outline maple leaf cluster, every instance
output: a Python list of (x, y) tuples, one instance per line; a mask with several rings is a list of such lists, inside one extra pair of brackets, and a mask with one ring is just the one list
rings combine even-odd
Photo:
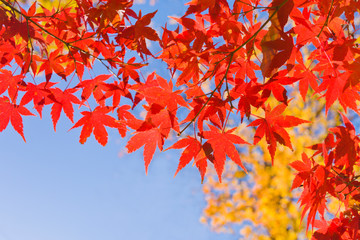
[[(359, 211), (360, 195), (359, 188), (360, 184), (357, 166), (359, 163), (360, 139), (356, 134), (354, 126), (345, 115), (341, 115), (345, 126), (340, 126), (332, 128), (323, 143), (316, 144), (310, 147), (315, 152), (310, 158), (303, 152), (302, 160), (298, 160), (290, 164), (291, 167), (298, 171), (293, 182), (292, 189), (302, 186), (303, 190), (299, 200), (301, 206), (304, 206), (302, 217), (308, 212), (307, 225), (311, 224), (318, 229), (313, 235), (315, 239), (358, 239), (359, 235)], [(338, 199), (343, 205), (343, 209), (330, 221), (325, 220), (325, 215), (328, 211), (326, 206), (329, 196)], [(316, 161), (316, 156), (321, 156), (322, 161)], [(318, 213), (321, 219), (315, 218)]]
[[(326, 135), (326, 130), (330, 127), (336, 126), (341, 121), (337, 118), (328, 118), (320, 112), (324, 107), (325, 99), (319, 99), (319, 101), (309, 101), (305, 104), (299, 92), (297, 92), (286, 110), (287, 115), (306, 116), (313, 124), (304, 124), (296, 128), (287, 130), (290, 136), (293, 150), (285, 147), (277, 148), (274, 165), (272, 167), (270, 154), (263, 150), (267, 145), (266, 141), (260, 141), (255, 145), (249, 146), (249, 151), (241, 151), (241, 156), (248, 170), (247, 175), (234, 163), (229, 162), (225, 167), (221, 184), (217, 181), (215, 172), (211, 169), (207, 174), (206, 180), (202, 187), (206, 204), (202, 214), (201, 221), (215, 231), (235, 234), (237, 238), (254, 240), (259, 239), (284, 239), (291, 240), (308, 239), (304, 236), (310, 236), (310, 232), (306, 233), (306, 224), (301, 222), (301, 214), (297, 201), (301, 193), (300, 189), (292, 191), (291, 188), (294, 177), (294, 170), (289, 165), (289, 159), (301, 159), (303, 148), (313, 141), (321, 141)], [(240, 130), (241, 135), (254, 135), (253, 129), (242, 126)], [(336, 202), (329, 199), (329, 213), (336, 212), (338, 208)], [(250, 220), (251, 225), (247, 224)]]
[[(133, 134), (127, 144), (128, 153), (144, 147), (144, 158), (146, 173), (157, 147), (161, 152), (174, 132), (182, 137), (168, 149), (183, 149), (176, 174), (193, 160), (203, 180), (209, 163), (214, 165), (220, 182), (227, 156), (246, 172), (246, 166), (240, 158), (239, 147), (245, 149), (249, 143), (230, 126), (232, 120), (256, 129), (253, 138), (254, 146), (264, 137), (273, 163), (278, 144), (292, 149), (291, 137), (285, 129), (309, 122), (305, 119), (284, 114), (291, 101), (288, 94), (298, 90), (305, 101), (309, 92), (326, 99), (324, 115), (328, 113), (335, 102), (339, 102), (345, 112), (349, 109), (358, 114), (360, 64), (357, 37), (358, 26), (355, 20), (360, 4), (357, 0), (272, 0), (268, 6), (259, 0), (234, 1), (231, 6), (227, 0), (191, 0), (183, 16), (174, 19), (178, 24), (177, 29), (172, 30), (165, 26), (160, 34), (149, 25), (157, 12), (143, 14), (132, 10), (133, 0), (77, 0), (49, 9), (35, 2), (25, 8), (18, 1), (0, 0), (0, 131), (4, 130), (9, 122), (24, 139), (22, 115), (33, 115), (28, 106), (33, 107), (41, 118), (44, 106), (51, 106), (51, 116), (55, 131), (62, 112), (73, 123), (75, 116), (83, 115), (70, 129), (81, 127), (80, 143), (85, 143), (92, 133), (101, 145), (106, 145), (108, 140), (107, 127), (116, 129), (123, 138)], [(325, 220), (314, 220), (318, 213), (323, 217), (325, 211), (326, 193), (337, 196), (345, 203), (358, 201), (356, 175), (351, 175), (358, 163), (358, 142), (351, 124), (347, 119), (344, 127), (332, 128), (326, 144), (313, 148), (325, 158), (330, 158), (323, 167), (304, 155), (302, 160), (291, 165), (299, 172), (294, 181), (293, 188), (302, 186), (304, 191), (300, 201), (308, 215), (308, 223), (319, 229), (313, 238), (320, 239), (331, 233), (356, 239), (358, 229), (357, 210), (354, 204), (338, 218), (329, 223)], [(163, 78), (154, 72), (143, 78), (141, 70), (149, 64), (148, 58), (157, 58), (167, 63), (170, 79)], [(109, 73), (93, 77), (85, 75), (85, 70), (90, 71), (96, 63), (102, 65)], [(161, 48), (160, 53), (154, 55), (147, 46), (149, 41), (156, 42)], [(145, 113), (143, 119), (135, 113), (140, 107)], [(75, 104), (84, 110), (78, 114), (74, 109)], [(62, 84), (55, 81), (60, 77)], [(338, 189), (345, 184), (343, 191)]]

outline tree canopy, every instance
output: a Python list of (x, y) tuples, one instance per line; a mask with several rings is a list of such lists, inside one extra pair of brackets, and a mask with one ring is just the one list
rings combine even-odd
[[(297, 171), (291, 189), (302, 189), (298, 200), (302, 208), (302, 219), (306, 218), (308, 228), (315, 229), (313, 239), (357, 239), (359, 230), (359, 145), (359, 139), (354, 126), (358, 118), (359, 84), (360, 71), (358, 38), (360, 1), (354, 0), (234, 0), (193, 0), (186, 4), (187, 9), (182, 17), (171, 17), (179, 26), (173, 30), (164, 23), (161, 31), (156, 31), (150, 24), (157, 12), (144, 13), (133, 11), (133, 0), (73, 0), (59, 4), (24, 3), (15, 0), (0, 0), (0, 131), (6, 129), (10, 123), (25, 141), (23, 116), (41, 116), (44, 108), (51, 108), (54, 131), (63, 114), (74, 124), (71, 129), (81, 128), (79, 140), (83, 145), (92, 134), (101, 145), (107, 145), (109, 128), (114, 128), (123, 137), (132, 135), (126, 146), (130, 153), (142, 148), (146, 173), (156, 150), (182, 149), (176, 174), (193, 160), (203, 181), (209, 165), (213, 165), (220, 183), (227, 158), (240, 167), (245, 174), (251, 171), (250, 164), (239, 152), (246, 152), (257, 146), (265, 146), (258, 151), (269, 152), (270, 164), (276, 164), (278, 149), (283, 147), (302, 153), (300, 158), (289, 159), (289, 166)], [(324, 105), (317, 110), (317, 116), (342, 119), (342, 125), (324, 129), (325, 139), (312, 138), (302, 147), (291, 139), (307, 133), (292, 127), (315, 125), (321, 120), (302, 114), (288, 113), (287, 109), (299, 103), (290, 96), (299, 93), (304, 103), (311, 97), (311, 101), (324, 100)], [(150, 68), (153, 60), (159, 60), (167, 65), (167, 75), (162, 75), (154, 69), (146, 77), (141, 70)], [(338, 199), (339, 207), (336, 213), (328, 214), (328, 198)], [(106, 69), (108, 73), (94, 76), (91, 71), (97, 63)], [(149, 44), (155, 44), (162, 50), (153, 53)], [(252, 134), (243, 134), (238, 130), (244, 128)]]

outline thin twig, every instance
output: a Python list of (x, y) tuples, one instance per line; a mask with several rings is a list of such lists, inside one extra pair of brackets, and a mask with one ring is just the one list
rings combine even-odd
[(211, 93), (208, 99), (199, 111), (194, 117), (184, 128), (184, 129), (179, 132), (178, 136), (180, 136), (196, 119), (206, 106), (209, 102), (216, 91), (222, 84), (226, 77), (228, 72), (231, 65), (231, 63), (235, 53), (245, 46), (248, 43), (256, 37), (259, 33), (271, 20), (279, 10), (288, 0), (284, 0), (280, 5), (276, 7), (274, 11), (269, 17), (260, 27), (253, 35), (237, 48), (219, 61), (220, 62), (228, 58), (229, 58), (229, 63), (226, 72), (224, 76), (216, 87)]
[(317, 34), (317, 38), (319, 38), (322, 32), (325, 27), (326, 25), (327, 27), (328, 22), (331, 12), (334, 1), (335, 0), (332, 0), (331, 3), (327, 16), (327, 17), (324, 24), (323, 25), (318, 35)]

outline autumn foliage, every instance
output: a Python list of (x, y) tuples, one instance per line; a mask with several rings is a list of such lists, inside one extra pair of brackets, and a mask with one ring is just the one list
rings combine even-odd
[[(271, 157), (269, 153), (261, 150), (266, 148), (266, 141), (261, 141), (256, 145), (251, 146), (249, 150), (240, 154), (246, 165), (249, 174), (244, 173), (236, 164), (231, 163), (226, 165), (223, 174), (222, 183), (219, 183), (213, 169), (208, 172), (203, 188), (206, 204), (201, 220), (217, 232), (233, 233), (239, 235), (238, 239), (261, 240), (275, 239), (280, 240), (293, 240), (308, 239), (311, 233), (306, 231), (306, 224), (302, 221), (297, 201), (301, 193), (300, 188), (291, 191), (295, 170), (289, 166), (289, 159), (300, 159), (304, 149), (308, 154), (312, 153), (311, 149), (302, 148), (313, 141), (319, 141), (325, 137), (327, 129), (340, 123), (340, 119), (336, 116), (328, 117), (321, 111), (325, 104), (325, 99), (319, 99), (315, 96), (307, 95), (307, 100), (304, 102), (299, 92), (291, 92), (292, 102), (286, 110), (285, 115), (296, 115), (302, 118), (307, 118), (313, 124), (303, 124), (296, 128), (289, 129), (293, 150), (280, 145), (276, 152), (274, 165), (271, 165)], [(338, 211), (339, 202), (332, 197), (328, 197), (328, 212), (334, 214)], [(254, 130), (241, 125), (236, 132), (241, 135), (253, 135)]]
[[(360, 64), (358, 42), (358, 21), (360, 3), (356, 0), (274, 0), (270, 1), (250, 0), (193, 0), (187, 4), (187, 10), (181, 18), (172, 17), (179, 25), (175, 30), (164, 24), (161, 32), (155, 31), (150, 24), (157, 12), (145, 13), (132, 11), (133, 0), (74, 0), (55, 7), (47, 7), (36, 2), (25, 4), (12, 0), (0, 0), (0, 132), (10, 124), (25, 139), (22, 117), (32, 115), (42, 116), (43, 107), (50, 107), (55, 131), (59, 118), (64, 114), (74, 124), (72, 129), (80, 128), (80, 143), (85, 143), (92, 134), (101, 145), (107, 145), (109, 128), (115, 128), (123, 138), (132, 134), (127, 144), (128, 153), (144, 148), (144, 158), (146, 172), (156, 150), (182, 149), (177, 173), (193, 160), (203, 180), (209, 164), (214, 166), (220, 182), (227, 157), (246, 172), (246, 162), (241, 160), (239, 150), (264, 141), (272, 163), (276, 163), (276, 153), (280, 144), (293, 150), (289, 128), (311, 123), (305, 117), (283, 114), (292, 103), (290, 93), (299, 92), (305, 102), (309, 92), (326, 102), (321, 114), (331, 116), (342, 115), (343, 125), (328, 129), (328, 136), (320, 143), (309, 143), (312, 154), (302, 154), (301, 159), (291, 159), (290, 166), (297, 171), (292, 188), (301, 188), (302, 193), (298, 199), (308, 226), (314, 229), (313, 239), (358, 239), (360, 194), (358, 190), (359, 140), (353, 123), (349, 119), (358, 117)], [(161, 76), (155, 72), (143, 77), (142, 69), (149, 67), (149, 59), (158, 59), (166, 63), (169, 75)], [(341, 204), (336, 214), (328, 216), (327, 200), (330, 196), (339, 200)], [(230, 127), (232, 121), (249, 129), (255, 129), (253, 136), (239, 136), (235, 127)], [(96, 64), (101, 65), (108, 73), (95, 76), (87, 74)], [(150, 52), (149, 41), (161, 48), (159, 53)], [(178, 135), (175, 143), (170, 147), (172, 135)], [(139, 109), (146, 113), (140, 118)]]

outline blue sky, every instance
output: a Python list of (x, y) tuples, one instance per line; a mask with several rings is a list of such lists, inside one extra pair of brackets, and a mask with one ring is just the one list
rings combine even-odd
[(45, 112), (43, 121), (36, 118), (25, 118), (24, 124), (28, 143), (23, 143), (21, 137), (10, 127), (0, 134), (0, 143), (2, 147), (2, 156), (0, 160), (0, 190), (1, 194), (0, 207), (0, 240), (81, 240), (116, 239), (143, 240), (212, 239), (231, 239), (231, 236), (214, 234), (209, 228), (198, 221), (204, 204), (200, 181), (196, 168), (189, 167), (181, 171), (176, 178), (173, 178), (179, 156), (168, 153), (157, 154), (149, 168), (149, 175), (145, 175), (141, 152), (119, 158), (118, 154), (125, 144), (113, 131), (106, 147), (102, 147), (92, 137), (84, 146), (78, 143), (78, 131), (66, 131), (72, 126), (66, 119), (62, 119), (57, 132), (53, 132), (50, 118)]
[[(26, 133), (28, 138), (28, 143), (23, 143), (21, 137), (10, 128), (6, 129), (0, 136), (0, 143), (2, 147), (2, 156), (0, 160), (0, 190), (1, 194), (0, 207), (0, 240), (51, 240), (74, 239), (78, 240), (117, 239), (158, 239), (228, 239), (209, 231), (208, 227), (198, 223), (204, 204), (199, 176), (195, 168), (186, 168), (176, 178), (172, 178), (176, 167), (178, 156), (165, 153), (156, 155), (149, 169), (149, 175), (145, 176), (143, 163), (141, 155), (136, 153), (119, 158), (118, 153), (125, 145), (112, 134), (107, 147), (102, 147), (91, 138), (85, 145), (78, 144), (78, 133), (59, 129), (57, 133), (53, 133), (51, 119), (45, 116), (43, 120), (25, 118)], [(62, 129), (68, 129), (72, 125), (63, 119), (61, 123)]]
[[(10, 126), (0, 134), (1, 155), (0, 162), (0, 240), (113, 240), (117, 239), (136, 240), (178, 240), (182, 239), (211, 240), (218, 240), (236, 239), (236, 236), (212, 233), (208, 226), (202, 225), (199, 221), (205, 202), (202, 193), (200, 179), (197, 169), (190, 166), (181, 171), (175, 179), (173, 176), (180, 156), (175, 151), (156, 154), (149, 168), (149, 175), (145, 175), (142, 151), (129, 155), (124, 153), (126, 142), (114, 131), (109, 131), (109, 141), (106, 147), (99, 146), (92, 135), (84, 145), (78, 143), (80, 128), (67, 132), (72, 126), (71, 122), (62, 114), (55, 134), (51, 121), (49, 107), (46, 107), (41, 120), (37, 117), (24, 117), (24, 131), (27, 143)], [(139, 0), (136, 6), (146, 13), (159, 9), (156, 21), (164, 21), (169, 14), (180, 16), (185, 10), (184, 1), (178, 0), (167, 1), (161, 0)], [(155, 27), (161, 27), (162, 23), (154, 22)]]

